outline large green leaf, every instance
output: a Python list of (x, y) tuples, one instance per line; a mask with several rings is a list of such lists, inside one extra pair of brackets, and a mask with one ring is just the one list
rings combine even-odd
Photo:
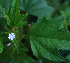
[(57, 50), (57, 49), (61, 49), (68, 50), (70, 49), (70, 33), (69, 33), (65, 31), (61, 31), (63, 30), (59, 29), (61, 24), (63, 23), (66, 18), (66, 16), (62, 15), (63, 16), (59, 16), (59, 17), (48, 20), (44, 17), (44, 18), (40, 20), (42, 21), (37, 21), (36, 25), (35, 23), (31, 31), (30, 38), (31, 47), (34, 55), (38, 58), (45, 57), (47, 59), (54, 61), (65, 61), (65, 59), (59, 55), (58, 51)]
[(46, 15), (46, 16), (52, 13), (53, 9), (53, 8), (47, 5), (45, 0), (19, 0), (21, 7), (20, 5), (20, 9), (32, 15), (38, 16), (38, 17)]

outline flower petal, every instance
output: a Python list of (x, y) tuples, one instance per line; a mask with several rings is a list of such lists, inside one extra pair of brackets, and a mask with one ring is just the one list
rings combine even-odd
[(7, 44), (8, 47), (11, 43), (8, 43), (10, 44)]

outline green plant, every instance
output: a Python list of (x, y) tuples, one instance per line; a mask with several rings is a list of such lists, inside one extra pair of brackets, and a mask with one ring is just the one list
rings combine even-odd
[[(45, 58), (47, 60), (47, 59), (51, 61), (63, 62), (62, 61), (65, 61), (65, 58), (61, 56), (58, 52), (58, 49), (62, 49), (62, 50), (70, 50), (70, 33), (67, 32), (65, 30), (63, 31), (62, 26), (61, 25), (65, 22), (65, 19), (66, 19), (66, 15), (62, 15), (55, 18), (50, 18), (51, 17), (51, 14), (53, 12), (53, 8), (47, 5), (46, 5), (45, 0), (43, 1), (42, 0), (9, 0), (10, 1), (10, 3), (7, 3), (8, 2), (8, 0), (6, 1), (7, 4), (10, 5), (6, 7), (6, 6), (3, 6), (3, 4), (0, 3), (1, 5), (0, 5), (0, 9), (1, 10), (0, 13), (1, 15), (0, 15), (0, 18), (3, 18), (6, 19), (6, 24), (5, 24), (5, 28), (4, 28), (5, 30), (1, 32), (1, 34), (0, 34), (0, 63), (2, 60), (5, 59), (4, 57), (2, 57), (3, 55), (6, 56), (6, 60), (5, 60), (7, 63), (10, 62), (10, 63), (13, 63), (14, 62), (15, 63), (15, 61), (12, 60), (17, 60), (17, 63), (20, 63), (20, 61), (23, 61), (21, 63), (23, 62), (24, 63), (25, 62), (25, 63), (38, 62), (38, 63), (42, 63), (43, 58)], [(38, 16), (38, 19), (36, 23), (33, 23), (33, 22), (30, 24), (25, 21), (27, 16), (28, 16), (28, 13), (33, 15)], [(26, 53), (29, 52), (29, 48), (31, 48), (32, 49), (33, 54), (36, 57), (36, 59), (34, 59)], [(20, 14), (20, 10), (19, 9), (26, 11), (27, 13), (26, 14)], [(22, 39), (25, 39), (25, 41), (24, 42), (21, 42)], [(6, 42), (4, 42), (4, 39), (7, 39), (7, 41)], [(10, 3), (12, 3), (12, 8)], [(4, 36), (3, 33), (5, 33)], [(11, 7), (11, 9), (9, 9)], [(27, 32), (26, 34), (25, 32)], [(9, 38), (8, 40), (7, 38)], [(11, 39), (10, 41), (9, 39)], [(7, 57), (6, 55), (8, 55)], [(67, 29), (68, 32), (68, 29)], [(36, 61), (39, 60), (39, 61)], [(12, 2), (12, 1), (14, 1)], [(29, 3), (31, 3), (29, 4)], [(42, 3), (44, 3), (42, 4)], [(30, 5), (28, 6), (28, 5)], [(8, 26), (10, 26), (8, 27)], [(10, 33), (12, 33), (10, 34)], [(9, 37), (8, 36), (9, 35)], [(3, 48), (5, 48), (3, 49)], [(3, 50), (5, 50), (3, 51)], [(7, 58), (9, 58), (7, 59)], [(3, 1), (2, 1), (3, 2)], [(23, 3), (23, 4), (22, 4)], [(0, 21), (1, 22), (1, 21)], [(28, 26), (29, 25), (29, 26)], [(7, 37), (7, 38), (6, 37)], [(7, 42), (8, 41), (8, 42)], [(9, 44), (8, 43), (9, 43)], [(7, 45), (8, 44), (8, 45)], [(36, 60), (37, 59), (37, 60)]]

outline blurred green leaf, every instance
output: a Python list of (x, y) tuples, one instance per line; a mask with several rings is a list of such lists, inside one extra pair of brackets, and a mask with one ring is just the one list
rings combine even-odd
[(31, 63), (43, 63), (42, 60), (37, 60), (35, 61)]
[[(19, 55), (18, 55), (18, 53), (16, 52), (16, 49), (15, 52), (13, 53), (13, 58), (12, 58), (13, 60), (18, 60), (18, 56), (19, 56), (19, 58), (22, 62), (29, 63), (35, 61), (24, 52), (28, 51), (23, 44), (22, 45), (21, 44), (19, 49)], [(23, 46), (22, 45), (23, 45)]]
[(0, 25), (2, 28), (3, 29), (7, 23), (6, 22), (7, 20), (5, 18), (1, 17), (0, 20)]
[(1, 3), (2, 8), (5, 8), (8, 12), (9, 10), (9, 9), (12, 5), (13, 0), (0, 0), (0, 5)]
[(70, 60), (70, 54), (65, 57), (67, 58), (65, 59)]
[(14, 45), (18, 51), (18, 47), (19, 43), (17, 39), (16, 38), (12, 40), (14, 44)]
[(36, 16), (41, 17), (45, 15), (47, 16), (48, 15), (52, 13), (53, 12), (53, 8), (47, 5), (45, 0), (19, 0), (20, 4), (20, 9), (32, 15)]
[(0, 37), (0, 55), (2, 52), (4, 47), (3, 44), (3, 40), (1, 36)]
[(7, 47), (7, 43), (5, 44), (4, 42), (4, 48), (2, 53), (0, 53), (0, 63), (1, 63), (4, 59), (5, 63), (8, 63), (11, 59), (10, 55), (11, 51), (9, 48), (11, 48), (9, 47), (11, 46)]
[(12, 63), (25, 63), (17, 60), (13, 60), (9, 62)]
[(4, 17), (4, 12), (2, 6), (0, 4), (0, 17)]

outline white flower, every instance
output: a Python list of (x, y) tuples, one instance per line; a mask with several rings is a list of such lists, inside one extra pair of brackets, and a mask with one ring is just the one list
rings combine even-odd
[(12, 33), (10, 34), (9, 32), (9, 37), (8, 38), (12, 40), (14, 39), (12, 38), (16, 38), (15, 37), (14, 33)]

